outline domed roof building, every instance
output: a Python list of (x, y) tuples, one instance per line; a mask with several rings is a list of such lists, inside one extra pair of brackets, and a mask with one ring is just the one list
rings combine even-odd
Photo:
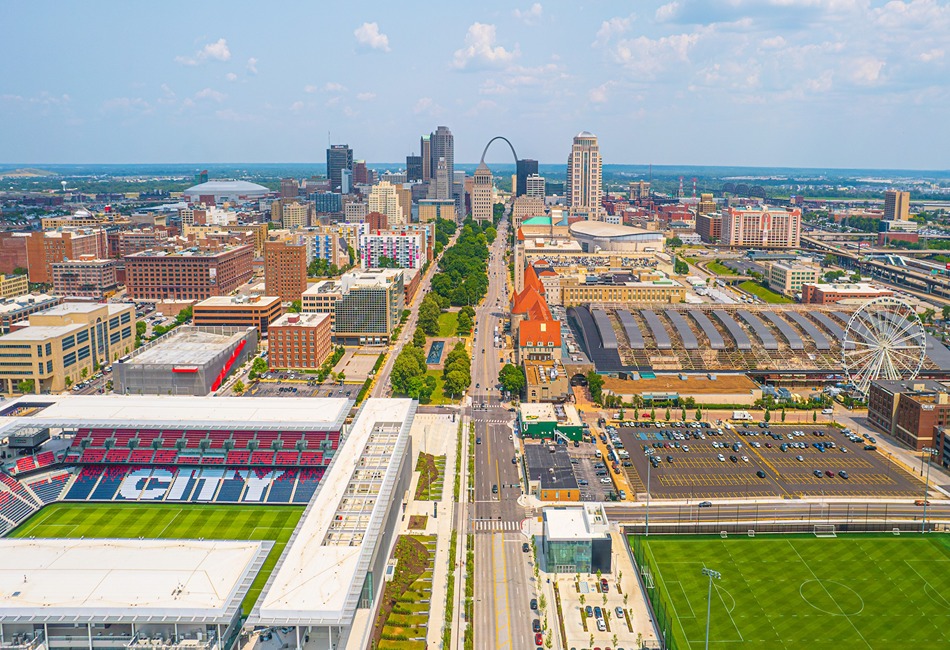
[(265, 197), (272, 191), (259, 184), (238, 180), (212, 180), (189, 188), (183, 192), (184, 198), (190, 202), (197, 202), (203, 198), (212, 197), (215, 203), (230, 201), (253, 200)]

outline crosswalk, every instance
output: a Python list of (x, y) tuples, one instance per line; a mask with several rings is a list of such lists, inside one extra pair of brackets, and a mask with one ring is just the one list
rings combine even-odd
[(512, 424), (512, 420), (508, 419), (504, 420), (500, 419), (478, 419), (475, 421), (479, 423), (500, 424)]
[(484, 519), (471, 521), (474, 531), (488, 532), (509, 531), (516, 531), (520, 530), (520, 523), (513, 521), (507, 521)]

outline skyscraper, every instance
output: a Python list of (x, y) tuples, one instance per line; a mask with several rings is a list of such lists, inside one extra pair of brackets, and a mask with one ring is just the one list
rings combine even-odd
[(602, 164), (597, 137), (585, 130), (574, 137), (572, 149), (567, 162), (566, 195), (567, 203), (572, 214), (586, 213), (588, 219), (603, 220), (603, 209), (601, 205), (602, 191)]
[(332, 145), (327, 150), (327, 173), (332, 191), (341, 191), (343, 169), (353, 170), (353, 151), (347, 144), (340, 145)]
[(529, 175), (538, 175), (538, 161), (530, 159), (517, 160), (516, 167), (516, 181), (515, 196), (521, 196), (527, 194), (527, 179)]
[(406, 168), (407, 182), (419, 182), (423, 180), (423, 160), (422, 156), (410, 155), (406, 157)]
[(407, 223), (408, 219), (403, 210), (403, 206), (397, 188), (387, 181), (381, 181), (373, 187), (368, 198), (368, 212), (377, 212), (386, 216), (389, 227), (395, 227)]
[(493, 180), (492, 173), (483, 161), (477, 168), (474, 174), (474, 180), (472, 190), (472, 216), (475, 221), (488, 221), (492, 220), (493, 214)]
[(354, 185), (364, 184), (368, 184), (369, 180), (369, 176), (365, 161), (361, 160), (356, 160), (353, 165), (353, 181)]
[[(450, 197), (452, 190), (451, 186), (454, 181), (454, 136), (448, 127), (444, 126), (438, 126), (435, 132), (430, 135), (431, 161), (431, 166), (430, 171), (434, 171), (438, 169), (439, 160), (444, 158), (449, 187)], [(449, 198), (447, 197), (434, 197), (437, 198)]]
[(432, 178), (434, 167), (432, 163), (431, 143), (431, 139), (430, 135), (423, 135), (420, 139), (420, 156), (422, 160), (422, 182), (428, 181)]
[(526, 179), (526, 187), (525, 196), (534, 197), (544, 199), (546, 194), (546, 179), (538, 174), (531, 174)]
[(297, 180), (293, 178), (282, 178), (280, 184), (280, 199), (296, 199), (299, 192), (299, 184)]
[(429, 198), (436, 199), (451, 199), (451, 183), (449, 179), (446, 160), (441, 158), (436, 161), (435, 168), (434, 181), (430, 186)]
[(884, 210), (883, 220), (888, 221), (908, 221), (909, 213), (910, 193), (906, 191), (887, 190), (885, 193)]

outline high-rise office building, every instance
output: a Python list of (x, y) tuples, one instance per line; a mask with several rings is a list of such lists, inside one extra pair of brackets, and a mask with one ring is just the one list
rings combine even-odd
[(369, 183), (369, 175), (365, 160), (358, 160), (353, 163), (353, 177), (352, 181), (354, 186)]
[(525, 196), (534, 197), (544, 199), (546, 194), (546, 180), (544, 177), (537, 174), (531, 174), (526, 179), (526, 187)]
[(452, 198), (451, 193), (451, 182), (448, 175), (447, 164), (444, 158), (440, 158), (435, 165), (434, 181), (430, 186), (429, 198), (443, 200)]
[(493, 213), (493, 180), (492, 173), (483, 161), (477, 168), (474, 174), (474, 178), (472, 190), (472, 216), (475, 221), (492, 221)]
[(522, 159), (517, 161), (516, 166), (516, 181), (515, 196), (522, 196), (527, 194), (527, 177), (538, 174), (538, 161), (530, 159)]
[(422, 182), (428, 181), (432, 178), (434, 168), (432, 164), (431, 141), (430, 135), (423, 135), (420, 139), (420, 154), (422, 165)]
[(742, 208), (727, 207), (723, 210), (721, 230), (723, 244), (728, 246), (766, 248), (798, 248), (800, 244), (801, 224), (801, 208), (781, 208), (769, 206), (758, 207)]
[(351, 148), (345, 144), (340, 145), (332, 145), (327, 150), (327, 174), (332, 190), (336, 191), (340, 191), (342, 186), (342, 170), (345, 169), (353, 170), (353, 152)]
[(368, 212), (377, 212), (386, 215), (388, 223), (391, 227), (397, 226), (409, 222), (403, 211), (403, 207), (397, 187), (386, 181), (382, 181), (373, 187), (368, 198)]
[(296, 199), (299, 192), (299, 184), (297, 180), (293, 178), (282, 178), (280, 184), (280, 199)]
[(567, 164), (566, 192), (567, 203), (572, 213), (586, 213), (588, 219), (601, 220), (603, 216), (603, 209), (601, 205), (602, 191), (602, 164), (597, 137), (589, 132), (584, 131), (575, 136)]
[(884, 211), (883, 220), (888, 221), (908, 221), (909, 215), (910, 193), (906, 191), (887, 190), (885, 194)]
[[(430, 135), (431, 165), (431, 171), (437, 171), (440, 159), (444, 159), (446, 173), (449, 184), (449, 196), (451, 196), (452, 188), (452, 184), (454, 181), (454, 136), (448, 127), (444, 126), (440, 126)], [(447, 197), (437, 196), (433, 198), (449, 198)]]
[(305, 245), (296, 243), (289, 240), (279, 240), (265, 242), (264, 266), (265, 274), (265, 293), (269, 296), (279, 296), (282, 301), (287, 302), (301, 299), (301, 295), (307, 287), (307, 249)]
[(423, 161), (421, 156), (413, 155), (406, 156), (406, 173), (408, 182), (421, 182), (423, 179)]

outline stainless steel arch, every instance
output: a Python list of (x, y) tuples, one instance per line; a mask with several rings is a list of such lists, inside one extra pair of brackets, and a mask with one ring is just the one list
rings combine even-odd
[(515, 161), (517, 165), (518, 158), (515, 150), (512, 144), (506, 137), (502, 136), (495, 136), (487, 143), (484, 149), (480, 160), (480, 164), (484, 164), (484, 159), (490, 146), (494, 141), (498, 140), (502, 140), (507, 143), (514, 157)]

